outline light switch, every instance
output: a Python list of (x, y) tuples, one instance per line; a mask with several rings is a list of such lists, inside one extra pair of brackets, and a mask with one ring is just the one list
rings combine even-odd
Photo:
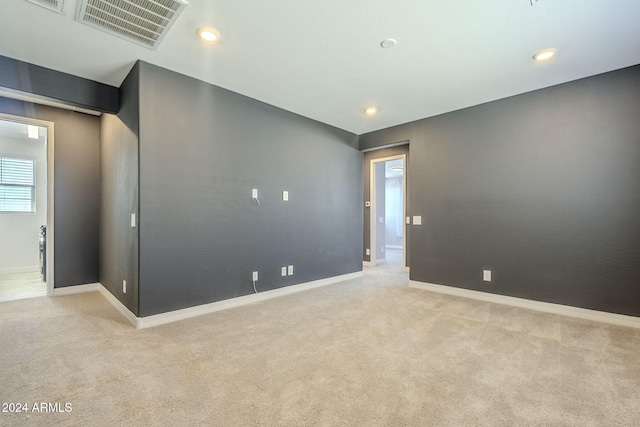
[(288, 268), (288, 274), (289, 276), (293, 275), (293, 265), (289, 265)]
[(411, 218), (408, 216), (407, 216), (405, 221), (407, 225), (408, 224), (411, 224)]
[(252, 197), (253, 199), (257, 199), (258, 197), (258, 189), (252, 189)]
[(421, 220), (421, 216), (413, 216), (413, 225), (420, 225), (422, 224)]
[(289, 199), (289, 195), (288, 191), (284, 190), (282, 193), (282, 197), (283, 201), (288, 201)]
[(132, 212), (130, 222), (131, 223), (131, 227), (134, 228), (136, 227), (136, 214)]
[(491, 282), (492, 280), (492, 274), (491, 270), (483, 270), (483, 281), (487, 282)]

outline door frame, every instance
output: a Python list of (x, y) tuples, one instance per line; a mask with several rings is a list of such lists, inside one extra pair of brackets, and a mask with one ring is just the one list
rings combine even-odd
[(34, 125), (47, 128), (47, 152), (46, 156), (47, 160), (47, 213), (46, 258), (46, 275), (45, 279), (47, 292), (47, 296), (53, 296), (54, 284), (54, 227), (54, 187), (54, 122), (26, 117), (0, 113), (0, 120), (4, 120), (27, 124), (28, 125)]
[(375, 179), (375, 164), (388, 161), (401, 159), (403, 162), (402, 189), (403, 199), (402, 203), (403, 221), (403, 252), (402, 256), (403, 264), (403, 269), (406, 269), (406, 237), (407, 231), (406, 222), (407, 212), (406, 208), (407, 204), (406, 184), (407, 166), (407, 154), (400, 154), (386, 157), (371, 159), (370, 164), (370, 195), (371, 203), (369, 215), (370, 235), (369, 247), (370, 249), (370, 265), (373, 266), (377, 265), (376, 227), (377, 221), (375, 213), (376, 202)]

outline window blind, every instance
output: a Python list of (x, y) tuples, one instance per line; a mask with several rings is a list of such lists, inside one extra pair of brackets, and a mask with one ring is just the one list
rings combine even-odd
[(1, 156), (0, 159), (0, 212), (35, 212), (35, 186), (36, 182), (35, 169), (35, 160), (31, 159)]

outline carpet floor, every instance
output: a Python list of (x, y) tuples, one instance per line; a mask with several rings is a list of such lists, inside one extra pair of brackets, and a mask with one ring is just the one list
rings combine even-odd
[[(143, 330), (136, 330), (97, 292), (53, 298), (41, 297), (0, 303), (0, 401), (7, 412), (0, 412), (0, 425), (67, 426), (475, 426), (639, 426), (640, 419), (640, 330), (591, 322), (408, 288), (408, 275), (384, 266), (367, 269), (362, 278)], [(16, 413), (16, 404), (26, 405), (27, 411)]]

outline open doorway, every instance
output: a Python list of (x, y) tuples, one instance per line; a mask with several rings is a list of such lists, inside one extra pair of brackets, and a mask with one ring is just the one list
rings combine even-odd
[(0, 234), (2, 238), (0, 242), (0, 301), (50, 295), (53, 287), (53, 274), (52, 270), (53, 248), (52, 239), (53, 231), (52, 168), (50, 164), (53, 156), (52, 137), (53, 123), (5, 115), (0, 115)]
[(373, 266), (383, 263), (403, 269), (406, 265), (406, 247), (405, 224), (406, 200), (406, 183), (405, 174), (406, 154), (371, 160), (371, 178), (370, 237), (370, 262)]

